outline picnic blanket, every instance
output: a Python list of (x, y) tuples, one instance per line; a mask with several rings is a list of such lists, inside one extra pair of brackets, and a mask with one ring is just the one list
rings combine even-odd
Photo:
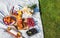
[[(38, 7), (34, 8), (34, 15), (31, 17), (34, 18), (35, 22), (36, 23), (35, 28), (38, 29), (39, 33), (36, 34), (32, 36), (28, 36), (25, 32), (27, 31), (23, 30), (22, 32), (22, 35), (26, 38), (44, 38), (43, 31), (43, 29), (41, 19), (39, 9), (39, 4), (38, 0), (0, 0), (0, 38), (14, 38), (14, 37), (6, 32), (5, 32), (3, 28), (6, 28), (3, 26), (7, 26), (3, 23), (3, 17), (6, 16), (10, 15), (10, 11), (13, 6), (14, 6), (16, 10), (22, 9), (23, 7), (28, 6), (32, 6), (34, 4), (38, 5), (36, 6)], [(24, 18), (26, 16), (25, 14)]]

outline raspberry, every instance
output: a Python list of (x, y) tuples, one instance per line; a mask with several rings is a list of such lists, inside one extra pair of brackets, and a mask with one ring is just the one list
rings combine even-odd
[(27, 18), (27, 23), (29, 27), (33, 27), (35, 24), (34, 19), (32, 18)]

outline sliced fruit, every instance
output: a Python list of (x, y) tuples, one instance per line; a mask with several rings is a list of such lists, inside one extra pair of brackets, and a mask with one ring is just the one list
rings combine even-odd
[(16, 20), (14, 17), (8, 16), (3, 18), (3, 22), (7, 25), (13, 24), (17, 21)]

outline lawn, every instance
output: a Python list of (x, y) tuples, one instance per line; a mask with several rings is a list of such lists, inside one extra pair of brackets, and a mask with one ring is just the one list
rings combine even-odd
[(39, 0), (40, 4), (38, 4), (42, 6), (40, 6), (41, 8), (41, 14), (42, 12), (41, 16), (43, 25), (44, 31), (44, 37), (47, 38), (60, 38), (60, 0)]

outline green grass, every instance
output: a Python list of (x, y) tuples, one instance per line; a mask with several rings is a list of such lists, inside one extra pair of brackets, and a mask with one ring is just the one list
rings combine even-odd
[(41, 7), (40, 5), (42, 14), (41, 16), (43, 25), (44, 31), (44, 37), (47, 38), (60, 38), (60, 0), (39, 0), (40, 2)]

